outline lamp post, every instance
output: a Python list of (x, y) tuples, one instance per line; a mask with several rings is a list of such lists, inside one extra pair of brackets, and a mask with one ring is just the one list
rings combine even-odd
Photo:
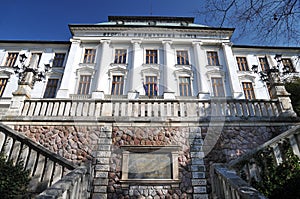
[(270, 89), (270, 94), (271, 98), (280, 100), (279, 101), (281, 106), (280, 105), (281, 111), (281, 115), (290, 116), (295, 118), (296, 114), (293, 110), (289, 96), (291, 94), (287, 92), (284, 85), (284, 77), (288, 74), (292, 72), (288, 66), (284, 66), (282, 63), (282, 55), (280, 54), (276, 54), (274, 58), (278, 64), (266, 70), (262, 71), (258, 71), (258, 65), (253, 65), (251, 70), (255, 73), (259, 74), (260, 79), (268, 84)]
[[(19, 65), (13, 66), (13, 68), (16, 75), (17, 73), (18, 79), (18, 84), (21, 85), (27, 85), (32, 89), (36, 81), (40, 81), (46, 78), (46, 73), (50, 71), (52, 69), (51, 68), (50, 64), (46, 64), (44, 65), (44, 69), (42, 70), (36, 66), (31, 66), (30, 64), (26, 64), (27, 56), (24, 54), (26, 53), (23, 53), (19, 55), (20, 67)], [(33, 59), (36, 59), (36, 57), (33, 57)]]

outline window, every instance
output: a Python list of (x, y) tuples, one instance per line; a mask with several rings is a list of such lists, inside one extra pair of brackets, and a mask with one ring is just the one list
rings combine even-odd
[(62, 67), (64, 62), (65, 57), (65, 53), (55, 53), (55, 56), (53, 62), (53, 67)]
[(115, 52), (115, 56), (114, 63), (117, 64), (124, 64), (126, 63), (126, 59), (127, 51), (126, 49), (116, 49)]
[(94, 63), (95, 58), (95, 54), (96, 50), (94, 49), (85, 49), (84, 59), (83, 63), (85, 63), (89, 64)]
[(190, 78), (191, 77), (179, 77), (179, 84), (180, 96), (190, 96), (191, 94)]
[(43, 53), (32, 53), (30, 61), (30, 65), (36, 67), (40, 66), (39, 65), (42, 54)]
[(6, 59), (5, 66), (10, 67), (14, 66), (18, 56), (18, 53), (8, 53), (8, 55)]
[(249, 68), (247, 62), (246, 57), (236, 57), (237, 62), (239, 70), (242, 71), (249, 71)]
[(262, 71), (267, 71), (269, 69), (269, 65), (266, 57), (261, 57), (260, 59), (259, 57), (259, 61), (261, 66)]
[(224, 97), (225, 95), (224, 89), (223, 82), (222, 78), (211, 78), (212, 83), (213, 93), (215, 97)]
[(0, 78), (0, 96), (1, 98), (3, 94), (8, 80), (7, 78)]
[(213, 51), (208, 51), (207, 54), (208, 65), (213, 66), (219, 66), (219, 63), (218, 56), (217, 52)]
[(255, 99), (255, 96), (252, 84), (251, 82), (243, 82), (242, 84), (246, 100), (247, 99)]
[(78, 88), (78, 90), (77, 94), (81, 95), (85, 95), (89, 94), (90, 85), (91, 81), (91, 75), (81, 75), (80, 78)]
[(144, 87), (146, 95), (151, 96), (157, 96), (158, 87), (157, 86), (157, 77), (155, 76), (146, 76), (146, 84), (145, 82)]
[(46, 89), (44, 94), (44, 98), (53, 98), (55, 97), (58, 84), (58, 81), (60, 80), (56, 79), (49, 79), (47, 83)]
[(158, 58), (157, 50), (146, 50), (146, 64), (157, 64), (158, 62), (157, 56)]
[(123, 85), (124, 83), (123, 78), (124, 80), (123, 76), (113, 76), (112, 84), (111, 95), (123, 95)]
[(188, 52), (186, 51), (177, 51), (177, 64), (180, 65), (189, 65)]
[(295, 68), (293, 66), (291, 59), (287, 58), (282, 58), (282, 62), (284, 67), (288, 69), (287, 71), (291, 72), (295, 72)]

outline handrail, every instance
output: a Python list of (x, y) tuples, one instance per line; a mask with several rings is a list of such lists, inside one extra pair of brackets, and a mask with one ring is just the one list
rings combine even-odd
[(76, 165), (68, 161), (56, 154), (46, 149), (23, 135), (0, 123), (0, 148), (2, 152), (6, 155), (8, 160), (12, 160), (14, 163), (18, 162), (22, 160), (24, 164), (24, 169), (29, 170), (30, 174), (31, 180), (29, 184), (29, 192), (34, 193), (39, 193), (56, 182), (60, 179), (67, 173), (71, 170), (75, 170)]

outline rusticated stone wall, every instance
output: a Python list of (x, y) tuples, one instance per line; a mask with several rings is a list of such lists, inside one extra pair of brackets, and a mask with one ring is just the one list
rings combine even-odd
[[(108, 198), (153, 198), (157, 199), (162, 198), (192, 198), (193, 189), (192, 184), (192, 174), (190, 169), (191, 163), (189, 136), (191, 129), (189, 128), (179, 128), (174, 127), (170, 128), (160, 127), (114, 127), (112, 133), (113, 143), (112, 150), (111, 163), (109, 175)], [(161, 146), (176, 145), (180, 147), (178, 156), (179, 170), (179, 178), (181, 181), (177, 188), (167, 185), (159, 184), (155, 186), (143, 185), (144, 184), (130, 186), (125, 189), (121, 187), (120, 179), (121, 179), (122, 150), (119, 149), (123, 146), (133, 146), (131, 145), (140, 146)]]
[[(204, 125), (197, 127), (153, 127), (141, 126), (137, 127), (132, 124), (132, 126), (115, 126), (111, 129), (106, 129), (101, 126), (49, 126), (31, 125), (15, 126), (15, 130), (22, 132), (28, 137), (65, 158), (78, 164), (85, 161), (93, 160), (94, 165), (93, 198), (203, 198), (207, 198), (207, 193), (210, 193), (209, 172), (210, 164), (217, 162), (227, 162), (253, 149), (286, 130), (291, 127), (285, 126), (279, 126), (275, 127), (265, 126), (227, 125), (220, 127), (212, 127)], [(178, 160), (179, 166), (179, 176), (180, 182), (177, 188), (166, 184), (153, 186), (145, 185), (132, 185), (127, 188), (121, 187), (122, 150), (120, 150), (122, 146), (133, 146), (160, 146), (177, 145), (180, 147)], [(210, 151), (202, 152), (208, 139), (214, 139), (213, 146), (210, 146)]]

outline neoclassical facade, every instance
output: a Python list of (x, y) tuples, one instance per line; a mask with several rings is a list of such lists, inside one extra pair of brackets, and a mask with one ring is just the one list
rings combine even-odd
[[(167, 98), (172, 99), (189, 97), (203, 99), (219, 98), (238, 99), (270, 99), (267, 85), (251, 70), (253, 65), (258, 65), (260, 70), (264, 70), (278, 64), (274, 58), (276, 54), (282, 54), (283, 64), (289, 67), (291, 72), (296, 72), (300, 70), (298, 59), (299, 48), (249, 46), (233, 45), (230, 40), (234, 30), (229, 28), (216, 28), (195, 24), (193, 18), (189, 17), (132, 17), (110, 16), (107, 22), (96, 24), (73, 24), (69, 25), (72, 36), (70, 42), (0, 41), (1, 89), (1, 97), (10, 97), (17, 86), (16, 79), (11, 67), (19, 64), (18, 56), (22, 53), (26, 53), (29, 62), (42, 68), (44, 64), (50, 64), (53, 68), (52, 72), (47, 75), (46, 81), (37, 83), (32, 93), (33, 98), (49, 97), (62, 98), (83, 98), (104, 99), (105, 97), (126, 96), (130, 98), (147, 97)], [(34, 56), (38, 56), (38, 62), (32, 62)]]
[[(46, 189), (42, 196), (61, 193), (61, 189), (71, 187), (66, 193), (86, 194), (84, 198), (150, 198), (185, 198), (204, 199), (213, 197), (213, 174), (217, 173), (210, 167), (215, 163), (225, 163), (235, 159), (299, 124), (290, 102), (289, 95), (276, 75), (285, 73), (297, 75), (300, 70), (300, 47), (249, 46), (232, 44), (231, 39), (234, 29), (209, 27), (194, 23), (193, 17), (121, 16), (109, 16), (107, 22), (95, 24), (69, 24), (72, 35), (71, 41), (0, 41), (0, 147), (7, 141), (10, 148), (9, 157), (22, 152), (25, 145), (29, 146), (26, 168), (30, 170), (34, 180), (32, 192), (38, 194)], [(276, 66), (280, 66), (274, 77), (269, 73), (267, 79), (263, 74)], [(23, 79), (20, 65), (29, 68)], [(299, 135), (288, 135), (290, 140), (300, 140)], [(278, 141), (274, 147), (277, 157), (279, 153)], [(70, 175), (63, 176), (67, 173), (66, 168), (70, 170)], [(42, 72), (50, 66), (51, 71)], [(299, 151), (300, 146), (292, 145)], [(87, 166), (78, 168), (78, 164)]]

